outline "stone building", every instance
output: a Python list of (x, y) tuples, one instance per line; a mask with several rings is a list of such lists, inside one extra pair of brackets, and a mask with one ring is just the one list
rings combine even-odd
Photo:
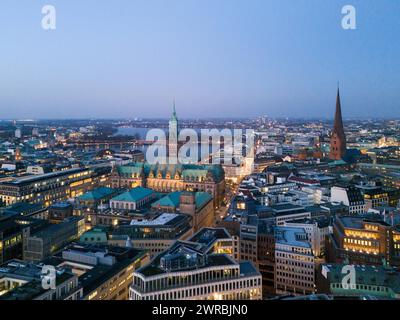
[(208, 192), (214, 199), (214, 203), (215, 207), (219, 207), (223, 200), (225, 191), (225, 175), (222, 166), (218, 165), (173, 164), (167, 165), (160, 165), (162, 164), (153, 165), (146, 163), (134, 163), (127, 165), (114, 167), (111, 176), (111, 184), (113, 188), (133, 188), (139, 186), (149, 188), (162, 193), (168, 193), (176, 191), (197, 191)]

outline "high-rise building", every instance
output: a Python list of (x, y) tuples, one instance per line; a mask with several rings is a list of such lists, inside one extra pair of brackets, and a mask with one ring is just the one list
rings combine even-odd
[(335, 116), (334, 125), (331, 136), (330, 145), (330, 149), (329, 158), (333, 160), (339, 160), (343, 158), (346, 152), (346, 137), (344, 131), (342, 117), (339, 87), (337, 93), (336, 109)]

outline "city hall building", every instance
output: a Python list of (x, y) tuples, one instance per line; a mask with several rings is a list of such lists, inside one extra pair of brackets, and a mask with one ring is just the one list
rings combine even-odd
[(207, 192), (213, 196), (215, 206), (218, 207), (223, 200), (225, 189), (225, 174), (221, 165), (206, 165), (184, 164), (153, 165), (146, 163), (138, 163), (140, 162), (127, 165), (114, 167), (111, 174), (111, 182), (112, 188), (134, 188), (139, 186), (149, 188), (158, 192), (167, 193), (178, 191), (200, 191)]

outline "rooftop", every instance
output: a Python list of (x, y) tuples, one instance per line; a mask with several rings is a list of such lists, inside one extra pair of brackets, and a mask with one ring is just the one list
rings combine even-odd
[[(381, 286), (386, 287), (390, 287), (395, 293), (400, 294), (400, 273), (398, 269), (391, 267), (385, 267), (382, 265), (377, 266), (361, 265), (354, 265), (357, 277), (356, 278), (356, 283), (359, 284)], [(343, 268), (343, 264), (325, 264), (321, 267), (327, 271), (327, 276), (329, 280), (333, 283), (342, 282), (343, 274), (342, 272)]]
[(96, 201), (108, 196), (110, 196), (116, 192), (116, 190), (111, 188), (105, 187), (100, 187), (84, 194), (77, 198), (80, 200), (87, 201), (93, 200)]
[(307, 240), (307, 236), (304, 229), (303, 228), (287, 227), (276, 227), (275, 232), (276, 243), (293, 246), (307, 248), (311, 249), (311, 245), (310, 244)]
[(365, 217), (359, 216), (361, 217), (347, 216), (341, 216), (343, 217), (338, 217), (338, 220), (340, 220), (344, 227), (355, 229), (364, 229), (363, 225), (364, 223), (368, 223), (379, 224), (379, 225), (389, 227), (387, 226), (391, 226), (385, 222), (381, 220), (376, 220), (366, 219)]
[(134, 202), (140, 201), (141, 200), (155, 193), (152, 189), (145, 188), (141, 187), (137, 187), (130, 190), (111, 199), (113, 201)]
[(187, 241), (199, 243), (204, 245), (207, 247), (211, 246), (213, 243), (219, 240), (231, 240), (232, 238), (231, 236), (225, 228), (203, 228), (200, 230)]
[[(122, 247), (118, 247), (106, 245), (96, 245), (77, 243), (72, 243), (52, 257), (43, 262), (47, 264), (57, 266), (64, 264), (69, 261), (73, 263), (77, 263), (89, 266), (86, 272), (79, 276), (79, 282), (83, 287), (84, 295), (86, 295), (115, 275), (146, 254), (144, 250), (139, 250), (134, 248)], [(94, 257), (98, 257), (96, 264), (87, 264), (91, 256), (94, 262)]]
[(131, 220), (130, 225), (133, 226), (161, 226), (166, 225), (172, 223), (173, 220), (180, 217), (182, 215), (170, 213), (163, 213), (154, 219), (150, 220), (145, 220), (147, 219), (142, 220), (136, 219)]
[[(180, 196), (185, 192), (181, 191), (177, 191), (169, 194), (156, 201), (150, 205), (154, 208), (161, 207), (167, 207), (178, 208), (180, 204)], [(206, 204), (213, 199), (211, 195), (207, 192), (195, 192), (195, 199), (196, 209), (200, 209), (201, 208)]]
[(40, 181), (52, 178), (59, 176), (63, 176), (75, 173), (79, 173), (84, 171), (88, 169), (82, 168), (74, 168), (68, 170), (55, 172), (47, 173), (42, 175), (38, 175), (28, 176), (16, 178), (10, 181), (1, 182), (1, 184), (18, 186), (19, 185)]

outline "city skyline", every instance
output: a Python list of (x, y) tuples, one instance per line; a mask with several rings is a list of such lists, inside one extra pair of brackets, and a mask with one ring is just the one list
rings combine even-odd
[(273, 118), (312, 118), (333, 119), (332, 109), (336, 83), (340, 81), (344, 119), (359, 117), (372, 118), (400, 117), (398, 105), (400, 98), (396, 85), (399, 79), (399, 64), (393, 63), (400, 54), (400, 46), (394, 39), (400, 30), (398, 23), (400, 5), (392, 1), (375, 2), (354, 0), (351, 4), (357, 9), (357, 29), (345, 31), (341, 25), (343, 1), (303, 1), (254, 1), (251, 7), (243, 1), (235, 1), (233, 6), (224, 1), (217, 3), (210, 1), (176, 1), (162, 2), (120, 1), (118, 5), (110, 3), (100, 5), (92, 1), (52, 2), (57, 11), (57, 30), (45, 31), (40, 27), (42, 3), (38, 0), (28, 3), (5, 1), (0, 5), (1, 36), (9, 44), (2, 53), (0, 83), (1, 119), (35, 119), (169, 118), (172, 97), (176, 96), (179, 115), (185, 119), (202, 117), (219, 118), (229, 115), (233, 118), (252, 117), (267, 115)]

